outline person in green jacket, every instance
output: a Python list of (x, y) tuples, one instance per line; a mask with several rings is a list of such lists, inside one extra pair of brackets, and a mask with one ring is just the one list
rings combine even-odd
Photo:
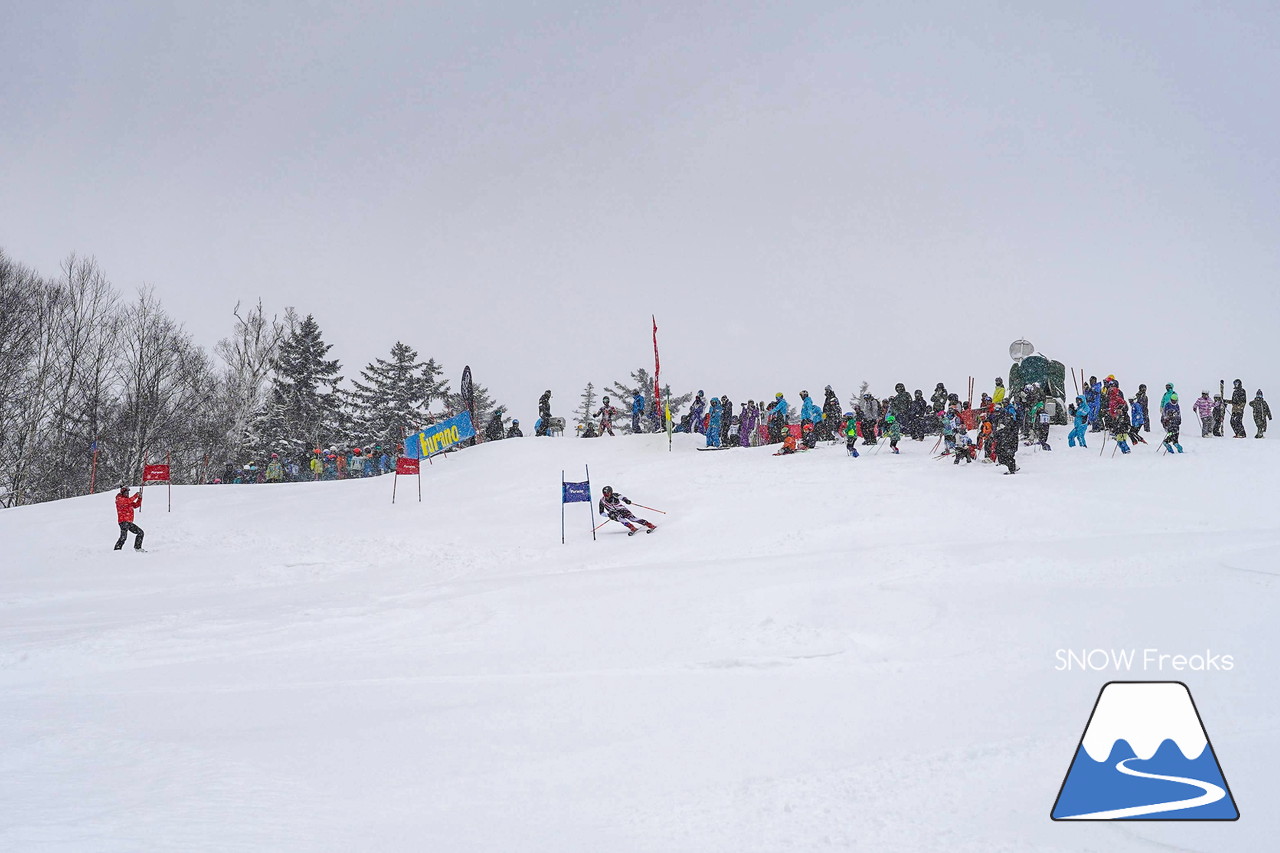
[(271, 453), (271, 460), (266, 468), (265, 475), (265, 481), (268, 483), (274, 483), (282, 482), (284, 477), (284, 470), (277, 453)]
[(844, 413), (844, 419), (845, 423), (844, 430), (846, 437), (846, 446), (849, 453), (854, 459), (859, 456), (856, 446), (858, 435), (858, 420), (853, 413)]
[(897, 418), (894, 414), (887, 414), (885, 417), (885, 435), (889, 440), (889, 445), (892, 453), (899, 454), (898, 442), (900, 441), (902, 434), (901, 426)]

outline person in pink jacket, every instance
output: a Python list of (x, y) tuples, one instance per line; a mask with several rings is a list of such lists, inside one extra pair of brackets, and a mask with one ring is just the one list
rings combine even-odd
[(1202, 437), (1209, 437), (1212, 433), (1214, 402), (1210, 397), (1208, 391), (1202, 391), (1201, 396), (1194, 402), (1192, 407), (1200, 420), (1202, 432)]

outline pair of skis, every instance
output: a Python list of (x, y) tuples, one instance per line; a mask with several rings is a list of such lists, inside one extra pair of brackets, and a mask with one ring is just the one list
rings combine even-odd
[[(630, 505), (636, 507), (665, 515), (665, 511), (632, 502)], [(617, 520), (620, 524), (623, 522), (619, 519), (608, 518), (593, 529), (593, 533), (599, 530), (611, 521)], [(652, 533), (656, 526), (646, 528), (646, 533)], [(629, 536), (635, 534), (639, 530), (633, 529), (628, 532)]]

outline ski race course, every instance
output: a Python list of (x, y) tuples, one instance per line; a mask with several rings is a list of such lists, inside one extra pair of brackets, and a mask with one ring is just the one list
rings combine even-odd
[[(392, 478), (277, 485), (174, 487), (172, 514), (157, 489), (138, 516), (150, 553), (116, 552), (113, 492), (0, 512), (4, 551), (0, 614), (0, 850), (28, 853), (156, 851), (893, 851), (1262, 851), (1274, 848), (1280, 821), (1270, 803), (1279, 787), (1280, 441), (1184, 438), (1185, 454), (1164, 458), (1148, 445), (1125, 457), (1066, 447), (1065, 428), (1053, 428), (1053, 453), (1021, 448), (1018, 473), (930, 458), (932, 440), (850, 460), (840, 445), (782, 458), (763, 448), (696, 454), (697, 440), (680, 435), (669, 454), (665, 436), (503, 441), (460, 451), (424, 467), (421, 504), (409, 478), (391, 506)], [(1048, 817), (1101, 685), (1123, 679), (1182, 681), (1190, 688), (1243, 817), (1237, 822), (1053, 822)], [(637, 512), (660, 525), (652, 537), (607, 524), (593, 543), (594, 503), (566, 505), (568, 544), (560, 544), (560, 474), (578, 480), (589, 463), (595, 500), (604, 484), (667, 515)], [(1059, 671), (1056, 651), (1139, 649), (1132, 670)], [(1141, 650), (1233, 656), (1232, 671), (1142, 670)]]

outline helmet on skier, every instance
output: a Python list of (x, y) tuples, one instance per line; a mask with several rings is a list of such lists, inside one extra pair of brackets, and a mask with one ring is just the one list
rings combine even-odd
[(130, 491), (130, 487), (127, 485), (121, 485), (120, 490), (120, 495), (128, 495)]
[(278, 453), (272, 453), (271, 458), (276, 459), (280, 458), (279, 457)]
[(1179, 398), (1177, 394), (1178, 393), (1172, 393), (1170, 396), (1170, 401), (1173, 402), (1177, 402)]
[(604, 495), (609, 495), (613, 493), (612, 487), (608, 485), (603, 487), (602, 491)]
[(852, 418), (853, 414), (850, 412), (845, 412), (843, 415), (844, 418)]
[(520, 422), (519, 421), (518, 419), (513, 419), (512, 424), (518, 426)]
[(886, 423), (893, 423), (897, 420), (893, 414), (888, 414), (885, 418)]

